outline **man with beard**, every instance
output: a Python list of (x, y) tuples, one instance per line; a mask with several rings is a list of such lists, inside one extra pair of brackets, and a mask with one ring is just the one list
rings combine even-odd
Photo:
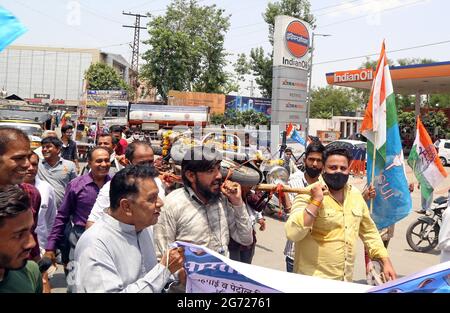
[(181, 171), (184, 187), (171, 192), (165, 199), (165, 204), (161, 211), (160, 221), (154, 227), (156, 248), (159, 258), (170, 244), (178, 240), (205, 246), (225, 256), (229, 255), (228, 247), (230, 236), (238, 243), (245, 246), (253, 244), (252, 224), (245, 205), (242, 199), (240, 185), (229, 181), (222, 184), (222, 176), (220, 170), (221, 157), (214, 151), (210, 151), (202, 147), (194, 147), (185, 154), (181, 166)]
[(106, 182), (110, 181), (110, 176), (108, 175), (110, 164), (110, 154), (108, 150), (102, 147), (97, 147), (89, 151), (87, 156), (89, 166), (91, 170), (89, 173), (78, 177), (70, 182), (67, 187), (64, 198), (58, 212), (47, 242), (45, 256), (49, 257), (51, 260), (55, 261), (55, 250), (64, 237), (64, 231), (67, 223), (73, 224), (68, 237), (70, 248), (68, 259), (69, 262), (73, 260), (73, 255), (76, 244), (85, 229), (86, 223), (97, 196), (100, 190)]
[(30, 202), (26, 193), (19, 187), (15, 185), (0, 186), (0, 293), (38, 293), (42, 292), (42, 280), (38, 265), (34, 262), (28, 260), (31, 250), (36, 244), (32, 234), (33, 220), (33, 213), (30, 207)]
[[(311, 193), (307, 195), (300, 195), (295, 198), (293, 210), (285, 226), (287, 238), (295, 242), (295, 253), (294, 272), (301, 274), (345, 281), (352, 281), (357, 239), (359, 235), (368, 250), (371, 259), (379, 259), (383, 266), (383, 272), (387, 280), (397, 279), (395, 272), (374, 222), (371, 218), (368, 207), (361, 194), (356, 188), (347, 183), (349, 176), (349, 167), (351, 159), (351, 153), (346, 147), (339, 144), (329, 144), (324, 151), (324, 168), (322, 176), (318, 182), (306, 187)], [(326, 188), (328, 193), (324, 194)]]
[[(307, 146), (305, 154), (305, 173), (298, 171), (289, 176), (289, 186), (295, 188), (304, 188), (307, 186), (317, 182), (322, 171), (323, 167), (323, 156), (324, 146), (318, 141), (314, 141)], [(287, 272), (293, 272), (294, 259), (295, 253), (294, 244), (291, 240), (287, 240), (284, 252)], [(296, 194), (292, 193), (285, 193), (286, 212), (290, 212)]]

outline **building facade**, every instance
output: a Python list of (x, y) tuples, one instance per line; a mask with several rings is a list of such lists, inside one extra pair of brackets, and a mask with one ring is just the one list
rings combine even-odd
[(117, 70), (120, 75), (128, 82), (129, 65), (122, 57), (114, 54), (109, 54), (96, 49), (66, 48), (60, 48), (29, 46), (10, 46), (0, 53), (0, 90), (7, 93), (8, 95), (15, 94), (23, 98), (31, 99), (44, 97), (55, 103), (59, 103), (63, 102), (66, 104), (78, 105), (83, 93), (83, 84), (84, 74), (91, 64), (99, 62), (107, 63)]

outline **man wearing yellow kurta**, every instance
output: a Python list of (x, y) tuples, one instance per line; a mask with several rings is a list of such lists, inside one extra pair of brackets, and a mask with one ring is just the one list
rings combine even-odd
[[(383, 266), (383, 272), (388, 280), (396, 279), (396, 275), (377, 229), (371, 217), (367, 206), (360, 192), (354, 187), (347, 183), (351, 158), (350, 151), (340, 146), (326, 146), (324, 161), (325, 159), (324, 171), (318, 182), (307, 187), (311, 191), (311, 195), (299, 195), (295, 198), (291, 214), (285, 226), (287, 238), (295, 242), (295, 251), (294, 272), (301, 274), (346, 281), (352, 281), (357, 238), (360, 237), (368, 249), (370, 258), (380, 260)], [(324, 195), (324, 189), (328, 189), (328, 194)]]

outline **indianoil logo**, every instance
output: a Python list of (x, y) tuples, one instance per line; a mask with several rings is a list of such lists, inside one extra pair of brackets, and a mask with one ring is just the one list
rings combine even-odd
[(285, 40), (287, 48), (292, 56), (299, 58), (303, 57), (308, 51), (310, 39), (309, 33), (307, 28), (304, 24), (299, 21), (293, 21), (288, 25), (286, 29)]

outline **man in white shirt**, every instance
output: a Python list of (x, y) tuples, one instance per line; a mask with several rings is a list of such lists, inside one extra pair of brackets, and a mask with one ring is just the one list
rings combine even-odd
[(37, 223), (36, 232), (38, 239), (39, 246), (45, 252), (44, 248), (47, 242), (48, 236), (51, 230), (56, 217), (57, 210), (56, 205), (55, 194), (53, 189), (50, 184), (45, 181), (40, 180), (36, 175), (38, 170), (39, 158), (37, 154), (33, 153), (32, 154), (29, 159), (30, 165), (27, 171), (24, 181), (25, 182), (35, 186), (38, 190), (41, 196), (41, 203)]
[(158, 189), (154, 179), (158, 174), (154, 167), (144, 166), (129, 166), (116, 174), (111, 181), (110, 195), (111, 207), (108, 213), (101, 216), (100, 220), (85, 232), (78, 242), (75, 251), (75, 269), (73, 278), (77, 292), (113, 292), (136, 293), (140, 292), (157, 293), (162, 291), (171, 278), (171, 274), (179, 273), (184, 284), (185, 275), (183, 267), (184, 261), (183, 248), (175, 248), (165, 252), (158, 264), (153, 243), (153, 235), (150, 226), (157, 223), (163, 202), (158, 196)]
[[(148, 143), (140, 141), (135, 141), (127, 147), (125, 155), (127, 162), (133, 165), (144, 165), (153, 167), (154, 157), (153, 151), (151, 147)], [(110, 206), (110, 182), (107, 182), (101, 189), (98, 195), (95, 203), (92, 209), (87, 221), (86, 228), (88, 228), (99, 219)], [(159, 192), (159, 196), (163, 201), (165, 198), (165, 190), (163, 184), (159, 178), (160, 177), (155, 177), (155, 183), (157, 184)]]
[[(305, 163), (305, 173), (298, 171), (290, 175), (289, 180), (289, 186), (295, 188), (303, 188), (313, 183), (317, 182), (323, 168), (323, 158), (324, 146), (318, 141), (314, 141), (307, 146), (304, 159)], [(285, 246), (284, 252), (287, 272), (293, 272), (294, 260), (295, 252), (294, 247), (294, 243), (288, 239)], [(290, 212), (296, 194), (292, 193), (286, 193), (285, 201), (286, 203), (286, 211)]]

